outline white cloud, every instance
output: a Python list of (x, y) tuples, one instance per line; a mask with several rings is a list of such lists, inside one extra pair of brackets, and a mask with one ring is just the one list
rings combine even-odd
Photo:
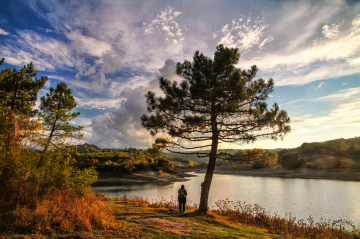
[(9, 33), (4, 30), (0, 28), (0, 35), (9, 35)]
[(333, 94), (315, 99), (315, 101), (331, 101), (337, 104), (331, 110), (328, 115), (322, 116), (318, 116), (309, 114), (307, 115), (296, 117), (292, 117), (291, 122), (292, 131), (291, 133), (292, 135), (305, 134), (309, 132), (316, 133), (322, 132), (324, 134), (334, 128), (341, 127), (353, 127), (352, 133), (356, 133), (359, 126), (360, 128), (360, 87), (356, 87), (358, 88), (353, 88), (342, 90)]
[(154, 32), (162, 32), (166, 35), (166, 40), (173, 41), (174, 43), (174, 39), (177, 42), (183, 40), (182, 35), (182, 31), (178, 23), (174, 20), (182, 13), (178, 11), (171, 7), (169, 7), (163, 11), (160, 12), (155, 19), (150, 22), (145, 30), (145, 34), (150, 34)]
[(7, 63), (19, 66), (25, 65), (31, 62), (33, 62), (36, 69), (41, 70), (53, 71), (56, 69), (72, 68), (75, 64), (74, 59), (71, 51), (67, 45), (62, 42), (46, 36), (40, 35), (32, 31), (26, 30), (24, 31), (19, 31), (14, 41), (8, 42), (4, 44), (5, 46), (4, 50), (1, 50), (5, 57)]
[(91, 142), (103, 147), (130, 147), (134, 146), (139, 147), (149, 147), (154, 141), (154, 139), (147, 130), (142, 128), (141, 125), (140, 119), (142, 115), (147, 113), (147, 108), (145, 95), (149, 90), (161, 95), (162, 92), (159, 87), (158, 77), (162, 76), (170, 80), (176, 80), (177, 78), (175, 72), (175, 62), (171, 60), (167, 60), (162, 68), (154, 75), (155, 79), (151, 80), (139, 77), (135, 77), (134, 80), (127, 82), (127, 85), (117, 83), (113, 83), (117, 89), (122, 89), (116, 98), (117, 103), (115, 110), (93, 118), (91, 126), (92, 128), (92, 137)]
[(74, 30), (70, 32), (65, 35), (71, 40), (73, 45), (77, 52), (87, 54), (94, 56), (100, 57), (104, 54), (108, 52), (112, 49), (110, 45), (107, 43), (96, 39), (92, 37), (83, 35), (79, 30)]
[(338, 104), (328, 115), (319, 117), (313, 116), (309, 116), (303, 118), (297, 122), (291, 123), (291, 126), (295, 134), (301, 134), (305, 133), (310, 132), (316, 133), (322, 131), (325, 133), (327, 130), (331, 130), (332, 128), (341, 127), (354, 127), (353, 133), (356, 133), (358, 127), (360, 127), (360, 99), (353, 100), (355, 101)]
[(240, 64), (248, 66), (256, 64), (265, 76), (273, 77), (276, 81), (276, 85), (288, 85), (305, 84), (314, 81), (334, 78), (348, 75), (357, 74), (360, 70), (360, 19), (359, 14), (355, 20), (354, 20), (350, 29), (345, 29), (342, 35), (326, 41), (320, 41), (305, 48), (301, 48), (289, 54), (281, 54), (281, 51), (264, 53), (262, 57), (258, 57), (253, 60), (248, 60)]
[(232, 24), (227, 24), (222, 27), (221, 31), (215, 34), (214, 37), (217, 38), (219, 37), (220, 39), (218, 43), (223, 44), (229, 47), (238, 47), (242, 51), (247, 51), (256, 46), (261, 50), (266, 44), (274, 39), (271, 35), (264, 37), (264, 31), (268, 26), (263, 19), (257, 18), (254, 22), (249, 16), (246, 20), (244, 16), (237, 20), (233, 19)]
[(340, 26), (338, 25), (332, 24), (331, 26), (325, 25), (323, 26), (322, 30), (322, 34), (327, 38), (331, 39), (337, 36), (339, 32), (338, 27)]
[[(29, 30), (3, 36), (4, 42), (0, 48), (8, 63), (20, 66), (33, 61), (37, 70), (55, 71), (50, 75), (56, 75), (65, 70), (69, 70), (62, 80), (74, 91), (78, 105), (87, 109), (105, 109), (110, 111), (95, 118), (90, 128), (88, 120), (83, 122), (88, 125), (86, 137), (105, 146), (112, 144), (115, 148), (120, 145), (137, 147), (151, 141), (149, 134), (140, 127), (138, 117), (142, 112), (135, 112), (130, 109), (144, 110), (146, 106), (143, 95), (146, 90), (157, 90), (157, 81), (151, 81), (154, 76), (163, 75), (172, 80), (177, 80), (174, 66), (176, 61), (190, 60), (194, 52), (198, 50), (211, 57), (217, 43), (239, 47), (242, 55), (239, 67), (245, 68), (256, 63), (259, 69), (258, 77), (274, 78), (277, 85), (298, 85), (320, 80), (317, 90), (327, 84), (326, 79), (360, 73), (360, 25), (359, 4), (352, 4), (351, 10), (347, 1), (342, 0), (290, 1), (251, 1), (235, 3), (230, 7), (227, 2), (201, 1), (185, 2), (174, 1), (166, 4), (160, 1), (130, 1), (122, 0), (83, 4), (72, 0), (65, 4), (61, 1), (29, 0), (31, 7), (48, 25), (44, 28), (34, 26), (33, 32)], [(315, 125), (321, 126), (326, 119), (308, 115), (303, 121), (294, 124), (295, 132), (310, 132)], [(317, 99), (329, 102), (333, 104), (332, 100), (357, 96), (354, 89)], [(254, 12), (254, 4), (262, 3), (262, 12)], [(287, 102), (284, 98), (283, 105), (289, 105), (295, 102)], [(349, 109), (349, 102), (340, 101)], [(334, 109), (333, 114), (341, 114)], [(161, 72), (155, 73), (161, 67)]]
[(315, 89), (319, 89), (326, 84), (324, 83), (326, 82), (322, 82), (318, 84), (319, 85), (315, 87)]
[(360, 98), (360, 87), (356, 87), (358, 88), (351, 88), (339, 91), (339, 92), (333, 94), (318, 98), (315, 100), (324, 101), (330, 101), (328, 100), (335, 101), (341, 101), (345, 100), (352, 99)]
[(129, 89), (121, 93), (126, 95), (126, 100), (122, 100), (119, 107), (116, 110), (94, 117), (91, 125), (93, 134), (91, 141), (92, 142), (102, 147), (117, 147), (115, 148), (136, 146), (139, 147), (145, 147), (150, 146), (153, 140), (150, 136), (149, 132), (141, 127), (140, 118), (142, 114), (146, 112), (146, 104), (143, 89), (139, 88), (133, 90)]

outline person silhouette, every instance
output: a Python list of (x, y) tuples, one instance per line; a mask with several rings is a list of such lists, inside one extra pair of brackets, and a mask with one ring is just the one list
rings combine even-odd
[(185, 212), (185, 208), (187, 192), (184, 185), (181, 185), (181, 187), (178, 191), (178, 195), (179, 209), (180, 213), (184, 213)]

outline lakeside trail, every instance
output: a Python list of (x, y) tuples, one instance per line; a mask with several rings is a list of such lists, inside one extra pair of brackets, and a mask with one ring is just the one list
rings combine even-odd
[(266, 229), (261, 229), (229, 221), (224, 217), (212, 213), (206, 216), (197, 215), (194, 209), (189, 209), (186, 213), (181, 214), (175, 209), (164, 208), (162, 204), (149, 206), (146, 202), (128, 202), (118, 199), (112, 198), (109, 202), (113, 209), (116, 220), (120, 222), (122, 234), (123, 238), (282, 238), (281, 236), (268, 233)]
[(174, 208), (177, 205), (166, 205), (161, 203), (149, 205), (147, 202), (138, 198), (134, 200), (127, 200), (116, 198), (104, 198), (112, 208), (116, 220), (113, 229), (105, 231), (100, 231), (82, 235), (76, 235), (76, 237), (69, 236), (64, 238), (148, 238), (232, 238), (261, 238), (265, 239), (282, 238), (286, 237), (270, 233), (266, 230), (243, 224), (234, 222), (214, 213), (204, 216), (196, 214), (195, 209), (189, 209), (183, 214), (178, 213), (177, 209), (170, 209), (166, 207)]

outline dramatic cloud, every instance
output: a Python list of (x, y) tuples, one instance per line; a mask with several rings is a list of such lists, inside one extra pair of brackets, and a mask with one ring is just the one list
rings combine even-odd
[(92, 130), (92, 135), (91, 142), (102, 147), (109, 147), (113, 148), (120, 147), (131, 147), (136, 145), (136, 147), (148, 147), (154, 142), (154, 138), (150, 136), (149, 132), (141, 127), (140, 117), (147, 112), (147, 107), (145, 98), (145, 94), (149, 91), (153, 91), (158, 94), (161, 94), (158, 84), (158, 77), (162, 76), (170, 80), (176, 80), (175, 67), (175, 62), (171, 60), (167, 60), (164, 66), (160, 69), (158, 73), (154, 75), (155, 79), (146, 82), (142, 81), (138, 82), (142, 85), (125, 87), (116, 98), (120, 103), (116, 109), (93, 118), (91, 126)]
[(140, 118), (142, 114), (146, 112), (146, 105), (144, 97), (144, 89), (139, 88), (134, 90), (126, 89), (119, 95), (127, 99), (122, 101), (119, 108), (114, 111), (97, 116), (92, 119), (92, 127), (93, 135), (91, 141), (92, 142), (102, 147), (114, 148), (123, 147), (131, 147), (136, 145), (138, 147), (145, 147), (151, 145), (152, 141), (147, 131), (141, 128)]
[[(91, 142), (103, 147), (149, 147), (153, 140), (147, 131), (141, 128), (140, 117), (146, 110), (145, 94), (149, 89), (160, 95), (157, 79), (160, 75), (170, 80), (180, 80), (175, 73), (176, 62), (190, 61), (196, 49), (212, 58), (217, 44), (221, 43), (229, 47), (238, 47), (241, 55), (238, 67), (245, 69), (255, 64), (259, 67), (258, 77), (275, 79), (276, 89), (269, 101), (281, 100), (282, 106), (289, 107), (292, 120), (293, 133), (289, 135), (289, 142), (297, 142), (311, 138), (306, 132), (325, 132), (326, 127), (317, 125), (335, 122), (333, 117), (341, 117), (341, 109), (346, 109), (346, 114), (356, 118), (356, 106), (351, 102), (357, 102), (359, 86), (355, 80), (360, 71), (360, 4), (355, 1), (337, 0), (279, 1), (192, 1), (188, 0), (167, 2), (161, 1), (122, 0), (114, 1), (66, 1), (29, 0), (18, 6), (13, 4), (13, 8), (26, 13), (20, 17), (7, 9), (1, 9), (0, 48), (1, 56), (6, 58), (6, 63), (17, 69), (32, 61), (41, 75), (48, 75), (50, 80), (41, 94), (59, 82), (64, 82), (72, 89), (80, 110), (85, 114), (77, 122), (85, 126), (85, 137), (83, 142)], [(283, 99), (276, 93), (278, 89), (290, 89), (294, 93)], [(326, 105), (326, 114), (322, 108), (309, 111), (308, 105), (315, 102)], [(296, 97), (298, 90), (307, 88), (312, 94)], [(329, 89), (333, 89), (342, 85), (341, 91), (328, 93)], [(348, 120), (343, 119), (344, 124), (334, 124), (344, 128)], [(336, 80), (345, 82), (334, 85)], [(301, 134), (303, 138), (299, 139), (295, 134)], [(22, 19), (24, 24), (16, 25)]]

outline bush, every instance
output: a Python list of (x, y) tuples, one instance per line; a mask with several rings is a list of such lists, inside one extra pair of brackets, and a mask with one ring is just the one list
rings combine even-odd
[(17, 204), (26, 205), (34, 205), (38, 201), (50, 190), (56, 189), (61, 190), (72, 190), (79, 195), (83, 196), (90, 192), (91, 192), (90, 185), (97, 180), (97, 174), (94, 168), (89, 168), (81, 170), (70, 165), (68, 158), (63, 158), (60, 153), (49, 153), (44, 157), (40, 166), (38, 164), (42, 154), (22, 149), (8, 153), (8, 159), (1, 175), (0, 176), (0, 182), (1, 190), (0, 201), (6, 201), (9, 205), (16, 206)]
[(283, 165), (283, 167), (284, 167), (288, 169), (297, 169), (304, 168), (306, 164), (306, 160), (297, 153), (295, 152), (287, 152), (284, 150), (285, 151), (280, 154), (279, 163)]
[(42, 154), (19, 148), (16, 150), (8, 151), (6, 155), (0, 176), (0, 206), (2, 213), (0, 217), (0, 229), (10, 230), (31, 231), (41, 231), (86, 229), (90, 230), (93, 227), (101, 227), (111, 221), (111, 214), (107, 208), (98, 200), (92, 195), (92, 191), (90, 186), (97, 178), (97, 174), (94, 168), (81, 169), (71, 166), (68, 158), (64, 158), (59, 152), (48, 153), (43, 157), (41, 165), (38, 165)]

